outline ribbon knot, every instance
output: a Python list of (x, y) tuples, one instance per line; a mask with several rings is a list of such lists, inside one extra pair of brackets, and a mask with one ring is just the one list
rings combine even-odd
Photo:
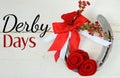
[[(65, 43), (69, 37), (69, 51), (72, 52), (78, 50), (79, 45), (80, 41), (80, 36), (78, 31), (77, 28), (81, 26), (86, 22), (89, 20), (80, 14), (79, 16), (76, 16), (78, 17), (74, 20), (73, 24), (69, 24), (73, 19), (76, 15), (78, 13), (76, 12), (70, 12), (72, 13), (63, 14), (62, 16), (62, 20), (63, 18), (64, 22), (56, 22), (52, 24), (53, 28), (55, 34), (57, 34), (57, 36), (54, 41), (50, 48), (49, 47), (49, 51), (56, 51), (55, 56), (54, 54), (55, 61), (57, 61), (60, 55), (60, 53), (62, 49), (65, 44)], [(69, 36), (69, 32), (71, 32), (70, 39)]]

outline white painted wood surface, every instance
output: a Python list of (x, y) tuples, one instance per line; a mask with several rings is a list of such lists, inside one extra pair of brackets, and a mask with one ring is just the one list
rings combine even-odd
[[(47, 50), (50, 46), (52, 42), (47, 43), (43, 42), (43, 38), (39, 38), (39, 33), (7, 33), (12, 35), (13, 36), (21, 36), (27, 38), (25, 37), (35, 36), (35, 40), (37, 44), (35, 48), (29, 48), (29, 46), (26, 47), (25, 50), (21, 50), (21, 48), (14, 49), (13, 47), (9, 48), (3, 48), (3, 37), (4, 33), (2, 33), (3, 25), (4, 25), (3, 18), (4, 15), (12, 13), (18, 16), (19, 21), (25, 21), (27, 20), (31, 25), (31, 23), (36, 15), (39, 14), (41, 15), (40, 24), (41, 22), (47, 24), (51, 25), (52, 21), (60, 21), (60, 15), (63, 13), (69, 12), (77, 9), (77, 0), (0, 0), (0, 32), (1, 30), (0, 37), (0, 78), (120, 78), (120, 46), (120, 4), (119, 6), (120, 0), (90, 0), (91, 4), (91, 6), (86, 9), (84, 13), (84, 15), (88, 17), (92, 21), (96, 20), (96, 16), (99, 14), (103, 14), (108, 20), (110, 23), (113, 30), (114, 36), (114, 44), (112, 50), (109, 57), (104, 65), (104, 67), (93, 76), (87, 77), (82, 77), (80, 76), (76, 73), (67, 69), (67, 68), (62, 60), (60, 60), (56, 63), (54, 60), (53, 55), (54, 57), (54, 52), (48, 52)], [(45, 37), (51, 33), (52, 32), (48, 32)], [(86, 50), (90, 50), (90, 47), (89, 49)], [(95, 58), (97, 57), (92, 57)]]

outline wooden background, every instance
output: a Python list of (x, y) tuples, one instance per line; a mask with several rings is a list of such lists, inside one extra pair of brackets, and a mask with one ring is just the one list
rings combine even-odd
[[(8, 33), (11, 34), (14, 38), (14, 36), (27, 37), (34, 36), (36, 37), (35, 42), (36, 40), (37, 46), (34, 48), (29, 48), (29, 46), (26, 47), (25, 50), (21, 50), (21, 48), (13, 48), (15, 47), (7, 48), (3, 48), (3, 37), (4, 33), (2, 33), (3, 28), (4, 24), (3, 17), (4, 15), (13, 13), (14, 14), (18, 16), (19, 21), (23, 21), (27, 20), (31, 25), (31, 23), (36, 15), (39, 14), (41, 15), (40, 22), (38, 23), (42, 23), (49, 24), (50, 27), (53, 21), (61, 21), (60, 16), (61, 14), (75, 10), (77, 10), (77, 0), (0, 0), (0, 32), (1, 30), (0, 37), (0, 78), (120, 78), (120, 30), (120, 0), (90, 0), (91, 4), (91, 6), (86, 9), (84, 13), (84, 15), (90, 19), (91, 21), (95, 21), (98, 14), (101, 14), (105, 16), (110, 23), (111, 26), (113, 30), (114, 36), (114, 42), (112, 50), (109, 57), (101, 70), (98, 71), (94, 76), (86, 77), (82, 77), (80, 76), (76, 73), (67, 69), (67, 68), (62, 60), (59, 60), (56, 64), (53, 57), (54, 56), (54, 52), (48, 52), (47, 50), (50, 46), (52, 42), (47, 43), (43, 42), (43, 38), (39, 38), (39, 33)], [(44, 39), (48, 35), (52, 33), (53, 32), (47, 32), (47, 33), (44, 37)], [(11, 27), (10, 25), (8, 28)]]

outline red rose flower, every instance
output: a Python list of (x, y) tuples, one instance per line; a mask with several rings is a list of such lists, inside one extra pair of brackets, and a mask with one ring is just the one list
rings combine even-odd
[(79, 52), (82, 56), (84, 60), (88, 60), (89, 58), (89, 57), (88, 53), (82, 50), (78, 50), (74, 52)]
[(83, 61), (83, 58), (81, 54), (77, 52), (73, 52), (75, 53), (70, 53), (70, 54), (67, 59), (66, 62), (68, 68), (72, 70), (77, 69)]
[(89, 76), (95, 74), (95, 73), (97, 70), (97, 66), (96, 61), (92, 60), (87, 60), (83, 62), (80, 66), (78, 70), (78, 73), (83, 76)]

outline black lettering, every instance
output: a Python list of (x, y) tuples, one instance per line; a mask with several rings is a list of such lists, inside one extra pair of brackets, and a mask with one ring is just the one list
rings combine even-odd
[[(34, 20), (31, 28), (31, 32), (35, 33), (36, 32), (38, 31), (39, 27), (39, 25), (37, 23), (40, 17), (40, 15), (37, 15)], [(35, 32), (34, 30), (35, 27)]]
[[(17, 17), (13, 14), (9, 14), (5, 16), (4, 15), (3, 20), (5, 20), (4, 28), (3, 29), (3, 33), (8, 33), (12, 31), (15, 27), (17, 23)], [(6, 28), (8, 24), (8, 22), (11, 16), (11, 19), (13, 17), (15, 21), (14, 20), (13, 27), (8, 31), (6, 31)]]

